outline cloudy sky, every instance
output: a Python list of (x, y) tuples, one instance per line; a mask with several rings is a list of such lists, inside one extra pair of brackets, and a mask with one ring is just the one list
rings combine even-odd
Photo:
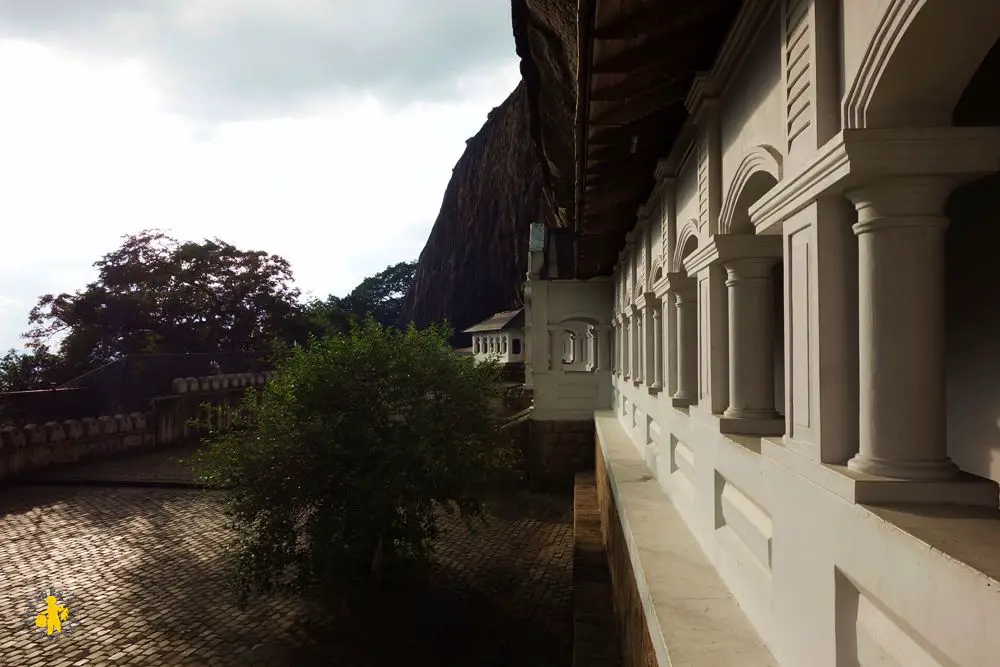
[(0, 264), (0, 348), (20, 347), (28, 310), (40, 294), (80, 289), (95, 276), (92, 263), (117, 246), (122, 235), (146, 228), (161, 228), (184, 240), (218, 236), (240, 247), (277, 253), (291, 261), (300, 289), (320, 296), (346, 293), (364, 277), (398, 261), (417, 257), (433, 222), (454, 163), (491, 108), (501, 103), (519, 80), (506, 0), (0, 0), (0, 220), (3, 260)]

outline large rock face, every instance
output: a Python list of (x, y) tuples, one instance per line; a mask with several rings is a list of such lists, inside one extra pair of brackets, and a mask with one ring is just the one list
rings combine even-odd
[[(521, 282), (527, 266), (528, 225), (546, 215), (546, 206), (542, 185), (542, 173), (535, 145), (530, 136), (527, 96), (522, 82), (502, 104), (491, 111), (482, 129), (468, 141), (466, 150), (456, 165), (445, 193), (440, 211), (421, 255), (404, 307), (404, 317), (421, 327), (434, 322), (449, 321), (458, 332), (498, 311), (521, 306)], [(455, 343), (464, 344), (468, 336), (457, 335)]]
[[(574, 172), (573, 136), (576, 107), (576, 0), (512, 0), (512, 17), (515, 48), (521, 59), (522, 82), (501, 105), (492, 111), (480, 132), (467, 142), (467, 149), (454, 169), (437, 218), (420, 258), (404, 307), (404, 318), (421, 326), (447, 320), (458, 332), (494, 313), (522, 305), (521, 286), (527, 266), (528, 226), (537, 220), (558, 227), (567, 225), (572, 216)], [(465, 346), (470, 337), (458, 334), (453, 342)]]

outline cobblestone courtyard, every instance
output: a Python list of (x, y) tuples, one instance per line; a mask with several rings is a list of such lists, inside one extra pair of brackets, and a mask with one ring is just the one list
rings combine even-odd
[[(369, 665), (428, 664), (480, 667), (569, 665), (572, 640), (571, 580), (572, 534), (570, 498), (514, 491), (495, 507), (490, 523), (470, 534), (460, 521), (448, 521), (432, 581), (420, 590), (388, 591), (369, 611), (350, 621), (335, 621), (297, 599), (281, 598), (253, 603), (244, 612), (237, 609), (227, 588), (221, 553), (227, 534), (216, 493), (196, 489), (121, 487), (115, 482), (178, 481), (174, 457), (160, 454), (73, 470), (60, 477), (111, 483), (107, 486), (15, 486), (0, 491), (0, 665), (15, 667), (79, 665)], [(75, 626), (70, 633), (50, 640), (31, 627), (31, 599), (50, 586), (65, 592)]]

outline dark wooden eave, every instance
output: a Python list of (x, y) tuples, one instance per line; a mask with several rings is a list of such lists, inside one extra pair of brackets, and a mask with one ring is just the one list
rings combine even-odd
[(741, 4), (741, 0), (580, 0), (578, 18), (579, 59), (577, 85), (575, 193), (574, 225), (577, 232), (577, 274), (580, 279), (611, 273), (628, 230), (635, 224), (637, 209), (645, 203), (653, 189), (656, 162), (668, 154), (687, 115), (684, 102), (696, 72), (709, 69)]

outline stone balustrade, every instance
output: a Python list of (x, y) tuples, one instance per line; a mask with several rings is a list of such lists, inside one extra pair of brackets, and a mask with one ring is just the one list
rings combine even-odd
[(230, 390), (238, 390), (256, 386), (262, 386), (271, 378), (271, 370), (257, 373), (243, 373), (196, 377), (176, 378), (172, 381), (172, 389), (175, 394), (202, 393)]
[(203, 434), (205, 428), (225, 428), (230, 426), (243, 393), (248, 389), (261, 387), (271, 378), (271, 372), (259, 372), (197, 377), (176, 378), (171, 381), (172, 395), (152, 400), (150, 411), (108, 415), (0, 428), (0, 480), (34, 472), (52, 466), (110, 457), (133, 450), (191, 441)]
[(155, 442), (154, 431), (149, 427), (152, 415), (138, 412), (129, 414), (106, 415), (78, 420), (51, 421), (43, 424), (28, 424), (22, 427), (7, 427), (0, 429), (0, 479), (36, 471), (50, 466), (98, 458), (146, 446), (153, 446)]

